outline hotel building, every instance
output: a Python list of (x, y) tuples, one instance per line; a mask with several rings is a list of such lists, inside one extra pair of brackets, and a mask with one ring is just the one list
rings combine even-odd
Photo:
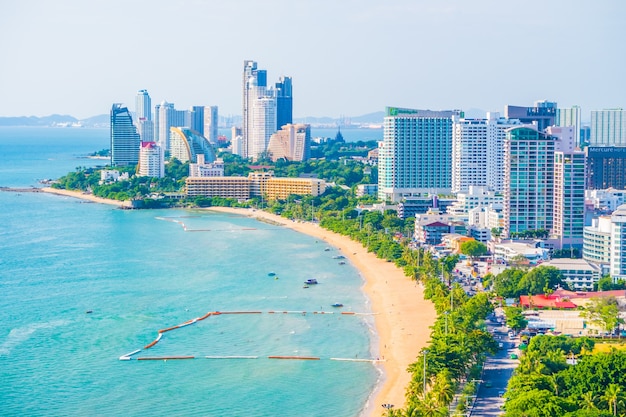
[(318, 196), (324, 193), (326, 184), (323, 180), (312, 178), (277, 178), (270, 172), (254, 172), (245, 177), (187, 177), (186, 182), (186, 191), (188, 196), (202, 196), (211, 197), (216, 196), (228, 198), (247, 199), (251, 197), (259, 196), (269, 200), (284, 200), (290, 195), (307, 195)]
[(521, 125), (520, 121), (516, 119), (511, 120), (499, 117), (499, 113), (487, 113), (487, 119), (469, 119), (454, 117), (452, 145), (452, 192), (456, 193), (468, 190), (470, 186), (485, 186), (492, 190), (501, 192), (503, 187), (504, 142), (507, 128)]
[(304, 161), (310, 158), (310, 146), (311, 140), (310, 125), (306, 124), (287, 124), (282, 126), (281, 130), (271, 135), (267, 151), (268, 155), (274, 162), (280, 159), (284, 159), (288, 161)]
[(588, 168), (587, 189), (598, 190), (611, 188), (620, 189), (626, 189), (626, 146), (621, 147), (611, 146), (590, 146), (585, 148)]
[(461, 111), (436, 111), (407, 109), (387, 107), (384, 122), (383, 141), (379, 143), (379, 199), (385, 201), (398, 202), (406, 198), (428, 194), (449, 194), (451, 189), (452, 141), (452, 116), (461, 116)]
[(164, 153), (162, 148), (155, 142), (142, 142), (139, 154), (139, 164), (137, 172), (139, 176), (146, 176), (158, 178), (164, 177)]
[(114, 103), (110, 113), (110, 128), (111, 166), (125, 166), (136, 165), (139, 159), (140, 143), (140, 137), (131, 115), (127, 108), (118, 103)]
[(152, 119), (152, 114), (151, 99), (146, 89), (142, 90), (139, 90), (136, 97), (135, 108), (135, 122), (142, 142), (152, 142), (154, 139), (154, 125)]
[(554, 138), (531, 127), (515, 127), (507, 131), (504, 147), (504, 224), (503, 237), (509, 237), (514, 233), (530, 230), (551, 230), (553, 222), (554, 200), (554, 150), (555, 142)]
[(170, 147), (171, 157), (175, 158), (184, 163), (188, 161), (193, 163), (197, 162), (197, 155), (203, 155), (204, 161), (209, 162), (215, 161), (216, 157), (215, 151), (212, 146), (205, 137), (194, 131), (188, 128), (170, 127)]

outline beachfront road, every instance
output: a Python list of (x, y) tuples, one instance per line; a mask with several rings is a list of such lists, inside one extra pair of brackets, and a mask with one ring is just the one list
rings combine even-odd
[(502, 343), (502, 348), (493, 356), (488, 357), (485, 363), (482, 380), (470, 416), (491, 417), (499, 416), (504, 413), (501, 407), (504, 403), (504, 399), (501, 395), (505, 392), (509, 380), (518, 362), (517, 360), (510, 359), (510, 355), (517, 352), (514, 340), (508, 336), (506, 327), (496, 324), (487, 326), (491, 332), (492, 330), (497, 342)]

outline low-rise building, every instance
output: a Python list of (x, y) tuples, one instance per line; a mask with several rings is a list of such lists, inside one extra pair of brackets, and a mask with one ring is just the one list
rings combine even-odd
[(593, 290), (594, 286), (602, 276), (600, 268), (596, 265), (590, 263), (582, 259), (553, 259), (542, 264), (542, 266), (551, 266), (557, 268), (563, 275), (565, 280), (573, 290)]

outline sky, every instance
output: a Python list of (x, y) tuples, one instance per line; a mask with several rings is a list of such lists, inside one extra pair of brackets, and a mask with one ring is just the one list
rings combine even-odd
[(148, 89), (153, 105), (165, 100), (184, 110), (193, 105), (218, 105), (220, 116), (241, 115), (243, 60), (256, 60), (260, 69), (267, 69), (268, 83), (275, 83), (281, 75), (293, 77), (294, 117), (350, 117), (380, 111), (389, 106), (437, 110), (449, 109), (503, 111), (505, 104), (529, 106), (538, 100), (556, 101), (561, 108), (580, 105), (586, 121), (591, 110), (626, 106), (626, 0), (391, 0), (18, 0), (0, 0), (0, 116), (44, 116), (64, 113), (81, 119), (109, 113), (112, 103), (124, 103), (133, 112), (137, 90)]

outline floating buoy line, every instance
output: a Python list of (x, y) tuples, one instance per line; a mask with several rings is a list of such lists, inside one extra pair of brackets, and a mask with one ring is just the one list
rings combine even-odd
[[(223, 355), (217, 356), (199, 356), (201, 357), (183, 355), (161, 356), (154, 357), (146, 356), (134, 357), (139, 353), (147, 350), (155, 346), (161, 339), (165, 333), (180, 329), (206, 319), (212, 316), (226, 315), (265, 314), (261, 311), (229, 311), (225, 312), (217, 311), (209, 312), (202, 316), (184, 322), (178, 325), (161, 329), (157, 331), (157, 337), (151, 342), (141, 348), (120, 356), (118, 360), (125, 361), (136, 360), (140, 361), (173, 360), (206, 359), (242, 359), (246, 360), (253, 359), (300, 360), (313, 361), (322, 360), (322, 358), (315, 356), (272, 355), (266, 356)], [(321, 315), (328, 315), (337, 314), (355, 316), (360, 316), (375, 315), (375, 313), (342, 312), (338, 313), (330, 311), (314, 311), (310, 312), (298, 310), (271, 310), (264, 313), (267, 314), (293, 314), (304, 315), (308, 314)], [(362, 362), (375, 363), (385, 361), (377, 358), (364, 359), (352, 358), (335, 358), (331, 357), (326, 359), (337, 361)]]

